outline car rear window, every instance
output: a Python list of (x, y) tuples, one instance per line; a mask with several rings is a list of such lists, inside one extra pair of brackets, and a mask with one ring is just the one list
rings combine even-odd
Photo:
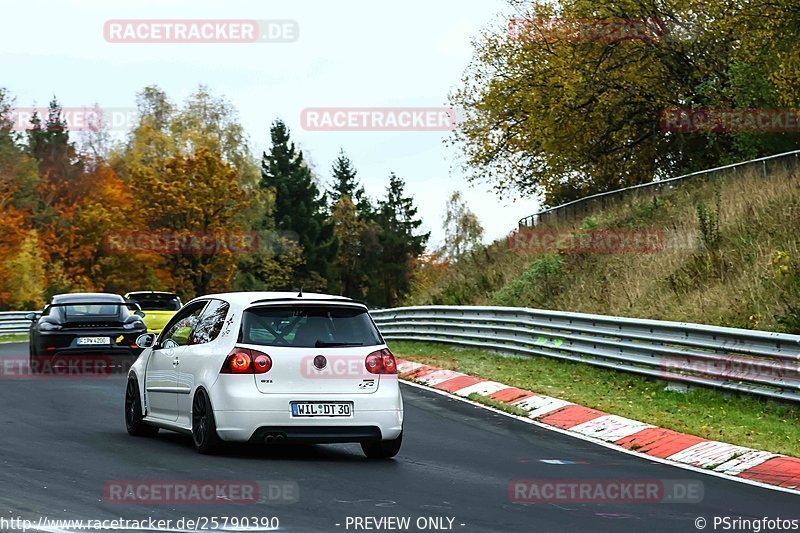
[(99, 305), (95, 304), (90, 305), (77, 303), (73, 305), (67, 305), (63, 307), (65, 316), (69, 318), (74, 318), (100, 316), (115, 316), (119, 315), (121, 306), (116, 304)]
[(241, 343), (270, 346), (319, 347), (354, 346), (373, 346), (383, 344), (383, 340), (365, 308), (334, 306), (269, 306), (248, 309), (243, 314), (239, 339)]
[(180, 299), (176, 296), (160, 295), (152, 295), (140, 296), (136, 295), (129, 298), (132, 302), (138, 303), (142, 310), (159, 310), (176, 311), (180, 309), (181, 305)]

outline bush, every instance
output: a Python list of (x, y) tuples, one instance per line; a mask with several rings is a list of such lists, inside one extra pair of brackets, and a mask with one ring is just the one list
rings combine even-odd
[(564, 261), (561, 255), (553, 254), (545, 254), (536, 259), (531, 265), (521, 276), (515, 279), (498, 291), (494, 293), (493, 298), (498, 305), (509, 306), (524, 306), (532, 304), (546, 305), (562, 288), (565, 277)]
[(588, 216), (584, 218), (581, 224), (581, 230), (593, 230), (598, 228), (598, 221), (596, 216)]
[(721, 201), (721, 192), (718, 185), (715, 190), (715, 205), (712, 207), (707, 206), (704, 202), (700, 202), (697, 206), (697, 214), (699, 225), (701, 241), (708, 250), (715, 250), (719, 247), (720, 239), (720, 223)]

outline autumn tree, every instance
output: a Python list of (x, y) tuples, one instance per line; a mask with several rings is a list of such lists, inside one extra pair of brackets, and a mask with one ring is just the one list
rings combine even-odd
[[(139, 206), (146, 227), (155, 229), (154, 234), (158, 236), (159, 230), (176, 243), (161, 253), (164, 267), (173, 274), (176, 288), (188, 297), (228, 288), (236, 263), (234, 253), (243, 246), (231, 241), (241, 229), (235, 222), (240, 206), (246, 203), (244, 193), (236, 181), (236, 169), (206, 148), (200, 148), (197, 153), (189, 156), (180, 155), (167, 159), (163, 176), (144, 171), (135, 171), (131, 178), (131, 186), (136, 198), (148, 198), (147, 202)], [(202, 241), (208, 236), (224, 239), (221, 243), (209, 246)]]
[[(486, 180), (500, 192), (543, 193), (545, 205), (554, 205), (590, 194), (646, 182), (680, 172), (711, 167), (723, 161), (774, 152), (799, 143), (797, 134), (674, 133), (661, 130), (662, 111), (675, 108), (706, 108), (773, 107), (789, 92), (796, 77), (797, 9), (786, 1), (781, 7), (762, 0), (742, 3), (725, 0), (678, 0), (634, 2), (627, 0), (566, 0), (556, 3), (531, 4), (520, 0), (511, 0), (512, 22), (487, 29), (477, 41), (475, 55), (450, 103), (464, 111), (451, 140), (466, 151), (466, 167), (472, 180)], [(513, 21), (632, 19), (650, 21), (639, 39), (584, 39), (578, 34), (555, 39), (544, 24)], [(769, 23), (763, 12), (774, 14), (775, 21)]]
[(36, 201), (32, 207), (32, 224), (40, 236), (42, 247), (46, 252), (47, 277), (61, 280), (62, 284), (47, 288), (45, 296), (64, 290), (97, 290), (91, 271), (100, 243), (86, 239), (84, 228), (78, 221), (81, 211), (95, 201), (105, 210), (106, 205), (102, 197), (102, 191), (106, 190), (103, 184), (98, 185), (95, 181), (95, 175), (87, 167), (85, 157), (77, 151), (75, 144), (70, 137), (60, 104), (55, 98), (49, 104), (46, 118), (34, 113), (30, 127), (26, 132), (28, 153), (37, 162), (39, 177), (35, 195)]
[(13, 128), (12, 109), (14, 102), (5, 90), (0, 87), (0, 309), (9, 308), (11, 300), (19, 294), (18, 282), (14, 277), (18, 274), (14, 270), (17, 266), (7, 263), (9, 259), (21, 253), (27, 236), (26, 229), (30, 224), (30, 208), (35, 199), (35, 190), (38, 180), (38, 174), (35, 162), (26, 154), (17, 141), (17, 135)]
[(2, 266), (5, 274), (4, 284), (8, 292), (5, 299), (10, 308), (18, 310), (29, 309), (40, 309), (44, 304), (45, 273), (43, 257), (40, 247), (38, 236), (35, 230), (29, 230), (17, 251), (5, 259)]
[(460, 191), (453, 191), (447, 203), (444, 222), (445, 236), (443, 251), (445, 255), (456, 258), (481, 243), (484, 231), (477, 216), (467, 206)]
[[(217, 179), (227, 178), (232, 196), (247, 198), (232, 209), (224, 209), (223, 222), (229, 222), (231, 231), (252, 231), (257, 242), (274, 241), (274, 225), (266, 224), (274, 202), (274, 196), (259, 186), (258, 166), (248, 146), (246, 136), (233, 106), (224, 98), (215, 96), (202, 85), (181, 105), (174, 104), (158, 86), (149, 86), (137, 95), (138, 118), (125, 145), (111, 156), (112, 164), (124, 181), (137, 191), (134, 201), (148, 208), (161, 204), (161, 200), (151, 196), (171, 175), (188, 171), (194, 165), (219, 170), (224, 174), (215, 178), (206, 174), (204, 188), (226, 197), (229, 191)], [(287, 241), (284, 245), (250, 247), (246, 252), (234, 256), (232, 267), (228, 260), (206, 264), (208, 257), (185, 258), (203, 263), (205, 268), (219, 276), (215, 282), (222, 286), (229, 281), (242, 290), (260, 288), (281, 274), (274, 258), (274, 249), (280, 248), (288, 263), (296, 262), (296, 254)], [(209, 284), (205, 273), (188, 280), (184, 273), (176, 272), (176, 258), (166, 254), (137, 254), (145, 270), (142, 276), (149, 288), (191, 292)], [(184, 220), (166, 220), (153, 227), (153, 220), (140, 218), (141, 209), (132, 214), (131, 229), (152, 229), (186, 235), (189, 229)], [(218, 204), (194, 206), (202, 211), (200, 218), (208, 226), (217, 215), (215, 208)]]

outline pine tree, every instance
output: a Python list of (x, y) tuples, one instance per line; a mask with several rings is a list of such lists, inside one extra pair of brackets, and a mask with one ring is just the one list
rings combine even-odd
[(364, 232), (367, 228), (367, 224), (359, 214), (349, 195), (343, 195), (332, 208), (331, 219), (334, 225), (334, 232), (337, 242), (337, 252), (335, 260), (337, 288), (342, 295), (353, 298), (359, 299), (363, 298), (365, 276), (364, 272), (362, 240)]
[(335, 206), (343, 196), (348, 196), (362, 216), (368, 215), (371, 211), (371, 205), (363, 187), (359, 182), (357, 178), (357, 172), (348, 156), (345, 154), (344, 150), (341, 150), (331, 169), (333, 178), (333, 182), (328, 194), (331, 200), (331, 207)]
[(283, 121), (277, 119), (272, 125), (270, 131), (272, 145), (269, 153), (263, 153), (260, 187), (274, 189), (275, 201), (273, 216), (277, 230), (296, 234), (306, 262), (299, 266), (291, 286), (285, 289), (301, 288), (319, 290), (325, 289), (332, 276), (331, 269), (335, 248), (332, 226), (327, 219), (326, 201), (316, 184), (312, 173), (305, 161), (302, 153), (290, 139), (290, 132)]
[(381, 228), (381, 244), (382, 248), (380, 272), (380, 283), (382, 291), (382, 306), (396, 306), (410, 289), (410, 280), (413, 273), (413, 260), (424, 251), (430, 233), (416, 233), (423, 222), (417, 218), (417, 209), (413, 202), (413, 198), (405, 195), (405, 182), (391, 172), (386, 198), (378, 202), (377, 221)]

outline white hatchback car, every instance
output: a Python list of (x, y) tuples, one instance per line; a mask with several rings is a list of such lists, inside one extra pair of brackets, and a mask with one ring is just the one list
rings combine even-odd
[(125, 398), (125, 422), (130, 435), (155, 435), (160, 428), (191, 434), (197, 451), (210, 454), (224, 442), (270, 442), (359, 443), (369, 458), (389, 458), (399, 453), (403, 432), (403, 406), (395, 361), (364, 305), (343, 297), (306, 293), (250, 292), (207, 295), (190, 301), (176, 313), (157, 338), (153, 333), (140, 336), (136, 343), (145, 349), (130, 369)]

